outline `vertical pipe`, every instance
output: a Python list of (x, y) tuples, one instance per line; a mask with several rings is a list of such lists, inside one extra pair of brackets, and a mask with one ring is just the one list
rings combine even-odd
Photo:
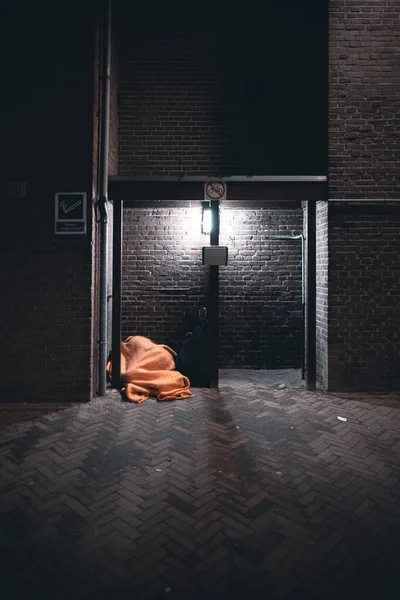
[(107, 267), (108, 257), (108, 169), (109, 145), (110, 99), (111, 42), (111, 0), (103, 0), (102, 65), (101, 96), (101, 130), (100, 153), (100, 185), (98, 205), (100, 216), (100, 292), (99, 329), (99, 395), (104, 396), (106, 392), (107, 335), (107, 287), (108, 271)]
[(306, 307), (307, 321), (306, 338), (307, 358), (306, 381), (307, 389), (312, 390), (316, 389), (316, 204), (312, 201), (307, 201), (307, 258), (306, 273), (307, 277), (306, 296)]
[(305, 244), (304, 235), (301, 235), (301, 253), (302, 273), (301, 278), (302, 284), (302, 380), (306, 379), (305, 378), (305, 318)]
[(113, 293), (112, 316), (112, 379), (111, 384), (113, 388), (119, 388), (121, 383), (121, 320), (122, 298), (122, 238), (123, 216), (123, 201), (115, 200), (114, 204), (113, 229)]
[[(219, 265), (211, 265), (209, 275), (210, 319), (209, 317), (212, 346), (211, 351), (212, 363), (211, 361), (210, 384), (210, 388), (218, 388), (219, 375), (218, 372), (219, 350)], [(211, 201), (211, 212), (212, 226), (210, 236), (210, 245), (219, 245), (219, 201)]]

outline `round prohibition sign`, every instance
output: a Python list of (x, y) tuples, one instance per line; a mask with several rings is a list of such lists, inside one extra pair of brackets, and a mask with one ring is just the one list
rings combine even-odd
[(218, 182), (211, 182), (206, 185), (206, 197), (212, 200), (218, 200), (222, 198), (225, 194), (225, 184)]

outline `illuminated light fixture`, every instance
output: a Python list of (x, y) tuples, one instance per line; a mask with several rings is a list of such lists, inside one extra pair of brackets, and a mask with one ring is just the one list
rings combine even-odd
[(210, 234), (212, 229), (212, 214), (210, 202), (207, 201), (202, 203), (203, 204), (202, 213), (202, 233), (205, 234)]

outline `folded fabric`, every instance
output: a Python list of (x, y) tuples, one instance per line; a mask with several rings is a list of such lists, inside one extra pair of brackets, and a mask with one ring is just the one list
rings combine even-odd
[[(190, 398), (192, 394), (189, 388), (191, 383), (188, 378), (176, 370), (174, 359), (176, 353), (169, 346), (156, 344), (151, 340), (143, 336), (131, 336), (121, 343), (121, 378), (126, 383), (125, 392), (127, 398), (133, 402), (138, 403), (142, 402), (150, 396), (155, 396), (160, 400), (168, 400), (184, 398)], [(107, 366), (107, 370), (111, 375), (112, 365), (110, 361)]]

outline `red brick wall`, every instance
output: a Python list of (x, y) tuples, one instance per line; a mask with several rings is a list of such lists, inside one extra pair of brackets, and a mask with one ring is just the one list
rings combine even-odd
[(328, 279), (329, 258), (328, 249), (328, 202), (317, 202), (316, 209), (316, 378), (317, 386), (324, 389), (328, 388)]
[[(3, 208), (0, 236), (1, 253), (0, 274), (4, 285), (0, 297), (0, 331), (3, 341), (1, 399), (18, 399), (89, 400), (91, 392), (91, 214), (93, 155), (93, 63), (94, 29), (92, 6), (80, 11), (79, 20), (74, 17), (74, 7), (62, 8), (27, 3), (13, 18), (8, 30), (8, 85), (4, 92), (7, 109), (6, 154), (3, 172), (2, 200)], [(58, 191), (82, 191), (88, 194), (88, 234), (54, 236), (54, 193)], [(27, 197), (22, 199), (8, 199), (5, 185), (10, 179), (27, 181)]]
[(399, 31), (400, 3), (396, 0), (330, 0), (329, 83), (329, 163), (330, 198), (400, 198), (400, 151), (398, 142), (400, 131), (400, 110), (398, 96), (400, 81), (400, 43)]
[(330, 291), (329, 306), (329, 389), (399, 389), (400, 383), (400, 212), (399, 207), (361, 206), (330, 206), (329, 217), (329, 285)]
[[(229, 266), (220, 268), (220, 367), (270, 368), (301, 367), (301, 241), (278, 241), (266, 237), (280, 235), (299, 235), (302, 227), (302, 213), (300, 209), (267, 209), (263, 204), (242, 204), (226, 202), (221, 210), (221, 243), (229, 246)], [(201, 203), (166, 203), (146, 208), (144, 203), (124, 209), (123, 300), (123, 337), (134, 334), (146, 335), (159, 343), (166, 343), (174, 347), (182, 341), (183, 312), (187, 308), (208, 303), (208, 269), (201, 264), (201, 246), (209, 244), (209, 236), (201, 234)]]

